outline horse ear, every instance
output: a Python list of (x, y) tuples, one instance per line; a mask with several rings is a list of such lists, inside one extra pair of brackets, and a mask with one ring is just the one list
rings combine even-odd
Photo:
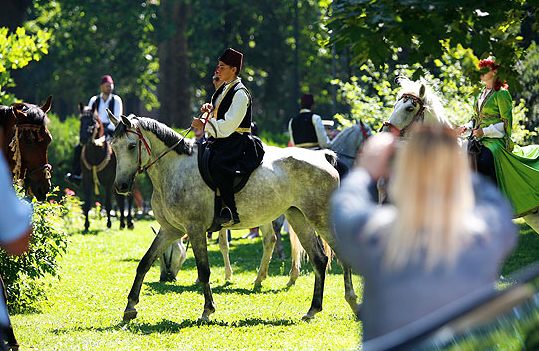
[(81, 115), (84, 109), (84, 106), (82, 102), (79, 102), (78, 106), (79, 110), (81, 113)]
[(133, 123), (131, 122), (129, 118), (123, 115), (121, 117), (123, 125), (124, 124), (128, 127), (134, 127)]
[(115, 127), (117, 127), (117, 126), (120, 122), (108, 108), (106, 110), (110, 121), (112, 122)]
[(52, 95), (49, 95), (46, 102), (45, 103), (41, 108), (42, 111), (46, 114), (50, 111), (51, 107)]
[(423, 99), (421, 98), (423, 98), (425, 94), (426, 88), (424, 84), (422, 84), (420, 88), (419, 94), (419, 98)]

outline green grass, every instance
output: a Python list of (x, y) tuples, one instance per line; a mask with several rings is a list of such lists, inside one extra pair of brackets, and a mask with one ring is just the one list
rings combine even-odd
[[(194, 258), (190, 248), (185, 264), (174, 283), (160, 283), (157, 263), (146, 275), (137, 307), (139, 313), (136, 319), (127, 323), (121, 320), (138, 262), (154, 238), (150, 226), (158, 227), (155, 221), (143, 220), (136, 222), (135, 231), (117, 230), (118, 222), (113, 220), (113, 229), (108, 230), (94, 220), (89, 234), (74, 233), (71, 237), (68, 252), (60, 261), (60, 281), (52, 280), (47, 299), (38, 305), (38, 312), (14, 315), (12, 321), (22, 350), (147, 350), (252, 349), (257, 350), (280, 349), (349, 349), (358, 345), (360, 324), (356, 320), (344, 298), (344, 288), (340, 267), (335, 263), (326, 281), (323, 310), (310, 322), (301, 321), (301, 317), (309, 308), (312, 295), (314, 278), (310, 265), (305, 263), (296, 285), (286, 289), (290, 260), (272, 260), (268, 278), (261, 289), (254, 290), (252, 285), (262, 253), (261, 239), (240, 239), (245, 231), (233, 232), (230, 254), (234, 273), (231, 283), (225, 282), (222, 257), (214, 240), (210, 240), (209, 249), (212, 291), (217, 310), (209, 323), (200, 323), (196, 321), (202, 312), (204, 299), (199, 286), (194, 283), (197, 277)], [(361, 295), (361, 280), (356, 277), (354, 281), (357, 293)], [(285, 254), (290, 255), (288, 238), (284, 235)]]
[[(201, 314), (204, 300), (198, 285), (194, 283), (197, 277), (194, 258), (190, 249), (185, 263), (175, 283), (160, 283), (157, 262), (146, 276), (137, 308), (139, 313), (136, 319), (127, 323), (121, 320), (138, 262), (154, 239), (150, 226), (159, 227), (154, 220), (137, 220), (135, 231), (118, 230), (118, 221), (113, 220), (113, 230), (106, 229), (104, 223), (93, 219), (90, 234), (72, 233), (68, 251), (60, 261), (60, 281), (50, 278), (51, 287), (47, 290), (48, 300), (38, 303), (36, 312), (11, 316), (22, 350), (197, 350), (201, 349), (284, 350), (353, 349), (359, 342), (360, 324), (355, 318), (344, 299), (344, 290), (340, 266), (334, 263), (326, 281), (323, 310), (310, 322), (301, 321), (301, 317), (309, 308), (312, 295), (314, 277), (310, 265), (305, 263), (296, 285), (286, 289), (290, 260), (272, 260), (268, 278), (261, 289), (254, 290), (252, 285), (262, 253), (261, 239), (240, 239), (246, 231), (233, 232), (230, 254), (234, 272), (231, 284), (225, 282), (222, 257), (214, 240), (209, 240), (209, 254), (211, 265), (211, 283), (217, 310), (209, 323), (200, 323), (196, 320)], [(501, 272), (506, 275), (539, 258), (539, 236), (523, 223), (519, 222), (521, 232), (517, 249), (505, 262)], [(357, 294), (361, 295), (361, 279), (356, 276), (354, 282)], [(283, 235), (285, 252), (289, 257), (290, 251), (288, 237)]]

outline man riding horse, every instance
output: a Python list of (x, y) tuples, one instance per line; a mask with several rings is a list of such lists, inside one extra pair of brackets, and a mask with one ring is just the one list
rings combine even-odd
[(210, 161), (210, 171), (217, 186), (217, 195), (221, 196), (224, 205), (220, 213), (216, 213), (216, 222), (223, 226), (235, 224), (241, 222), (236, 207), (233, 188), (234, 176), (239, 175), (248, 175), (262, 163), (264, 152), (261, 140), (251, 134), (252, 108), (252, 99), (250, 93), (244, 85), (238, 75), (241, 69), (243, 54), (229, 47), (219, 58), (217, 73), (223, 82), (213, 95), (210, 103), (206, 103), (201, 107), (201, 112), (210, 114), (205, 123), (200, 119), (194, 119), (192, 126), (199, 129), (205, 129), (209, 137), (207, 145), (211, 152)]
[[(107, 140), (111, 139), (114, 132), (114, 125), (110, 121), (106, 110), (107, 108), (113, 113), (119, 116), (123, 115), (123, 107), (122, 100), (118, 95), (111, 93), (114, 89), (114, 83), (112, 77), (109, 75), (105, 75), (101, 77), (101, 82), (100, 86), (101, 94), (92, 96), (87, 106), (91, 107), (95, 104), (101, 121), (105, 129), (105, 136)], [(79, 143), (75, 148), (72, 168), (72, 172), (66, 174), (65, 178), (70, 181), (78, 185), (82, 178), (80, 161), (81, 163), (81, 155), (82, 145)]]

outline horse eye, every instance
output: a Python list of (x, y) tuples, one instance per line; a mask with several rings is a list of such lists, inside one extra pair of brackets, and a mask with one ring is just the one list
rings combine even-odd
[(414, 106), (408, 106), (406, 109), (407, 112), (413, 112), (414, 110)]
[(129, 144), (128, 148), (129, 150), (133, 150), (136, 146), (135, 144)]

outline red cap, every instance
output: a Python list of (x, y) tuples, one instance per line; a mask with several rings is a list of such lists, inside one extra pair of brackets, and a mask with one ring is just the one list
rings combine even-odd
[(105, 75), (101, 77), (101, 84), (108, 82), (108, 83), (113, 84), (114, 84), (112, 77), (109, 75)]
[(241, 70), (243, 54), (242, 53), (231, 48), (228, 48), (219, 58), (218, 60), (223, 62), (228, 65), (237, 68), (238, 72)]

